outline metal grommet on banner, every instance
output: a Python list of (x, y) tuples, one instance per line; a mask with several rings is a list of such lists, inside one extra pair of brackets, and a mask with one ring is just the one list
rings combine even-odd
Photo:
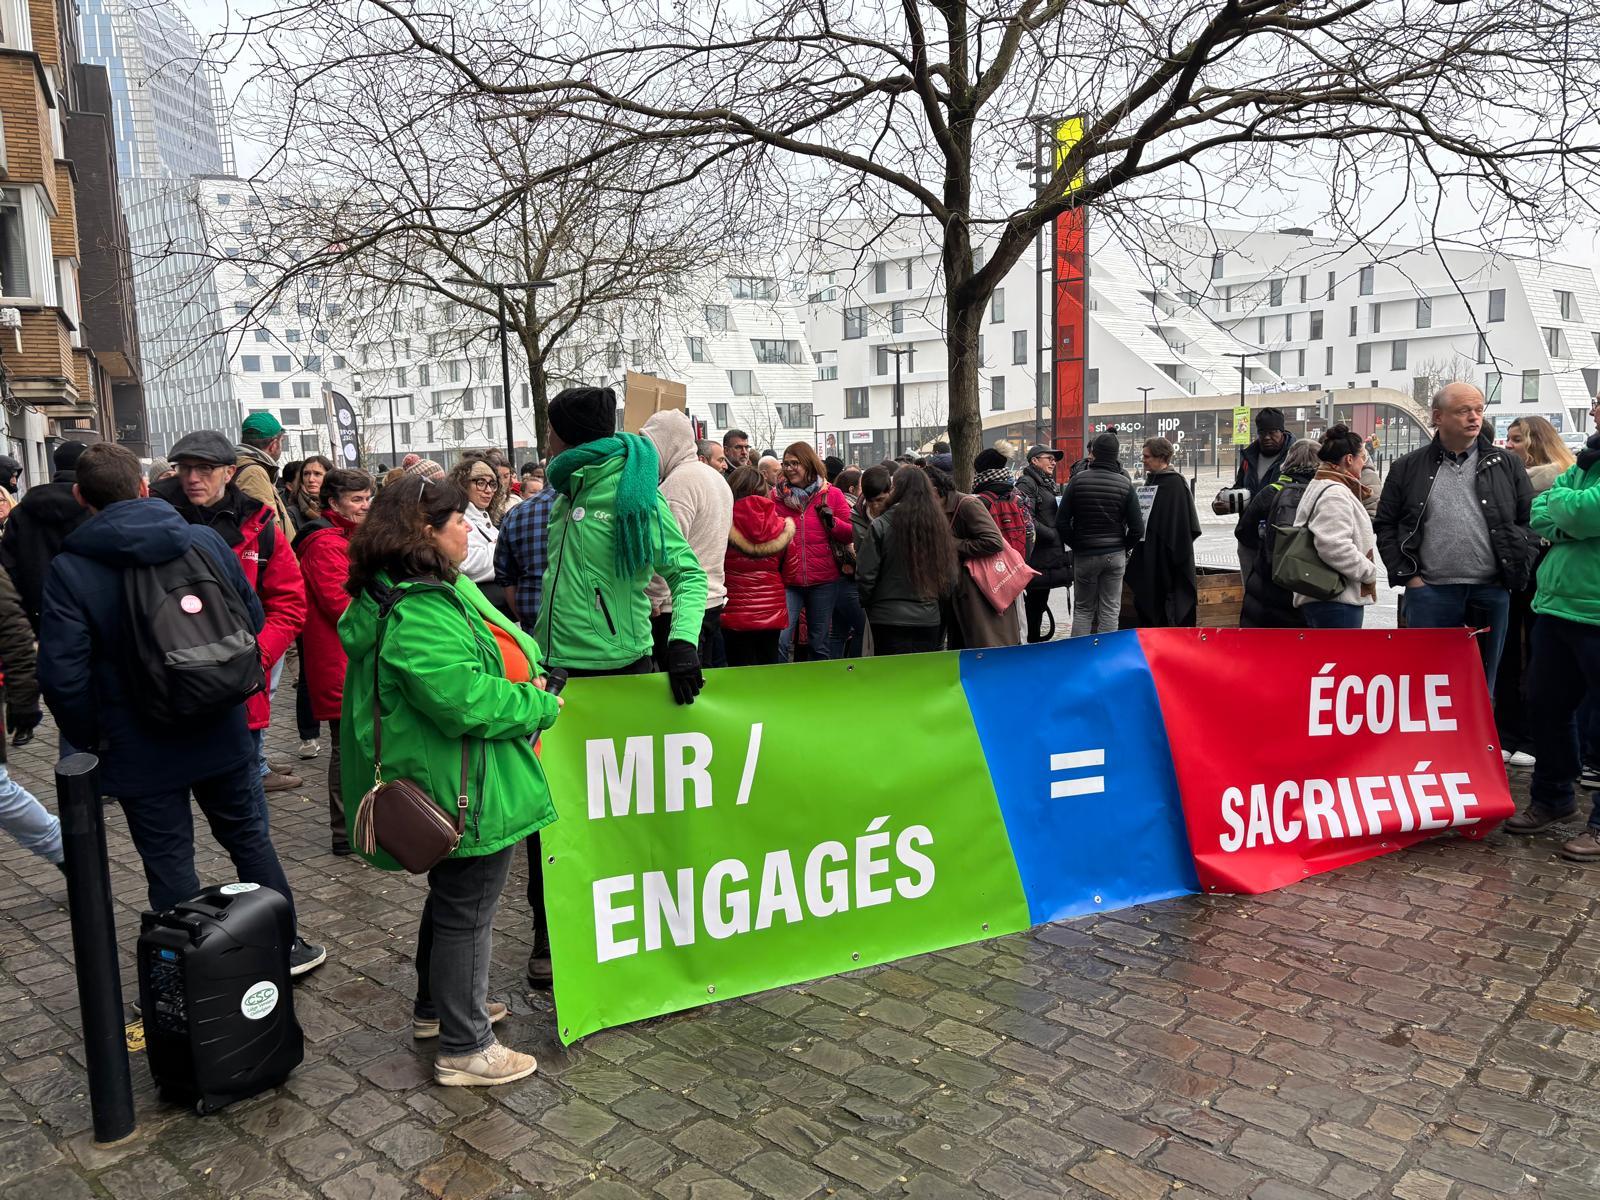
[(547, 863), (552, 866), (555, 862), (556, 858), (553, 854), (547, 857)]
[(1093, 898), (1094, 903), (1098, 904), (1102, 904), (1102, 895), (1096, 894)]
[(983, 922), (981, 927), (983, 931), (987, 932), (990, 928), (990, 924), (987, 922)]
[(851, 957), (852, 961), (860, 961), (860, 957), (861, 957), (859, 952), (852, 952)]
[(716, 990), (714, 985), (708, 985), (707, 990), (707, 995), (714, 995)]
[(1205, 633), (1201, 633), (1199, 639), (1199, 640), (1203, 642), (1209, 639)]

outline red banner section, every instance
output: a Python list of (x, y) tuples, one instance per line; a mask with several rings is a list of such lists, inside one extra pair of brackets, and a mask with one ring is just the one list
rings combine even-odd
[(1479, 839), (1514, 812), (1477, 645), (1466, 630), (1326, 631), (1194, 629), (1154, 629), (1138, 631), (1164, 713), (1187, 829), (1201, 887), (1206, 892), (1259, 893), (1406, 846), (1449, 829)]

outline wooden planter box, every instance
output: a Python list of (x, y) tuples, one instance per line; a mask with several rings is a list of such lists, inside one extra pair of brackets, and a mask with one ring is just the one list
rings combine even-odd
[[(1244, 591), (1242, 574), (1237, 570), (1197, 565), (1196, 574), (1198, 600), (1197, 623), (1199, 627), (1237, 627), (1241, 616)], [(1126, 629), (1139, 627), (1131, 588), (1125, 582), (1121, 603), (1120, 627)]]

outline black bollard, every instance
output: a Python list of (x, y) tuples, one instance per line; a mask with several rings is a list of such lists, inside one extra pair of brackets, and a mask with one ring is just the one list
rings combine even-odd
[(130, 1067), (123, 1020), (123, 1003), (112, 905), (102, 800), (98, 788), (98, 757), (87, 753), (74, 753), (57, 762), (56, 777), (75, 965), (84, 1037), (95, 1142), (117, 1142), (134, 1132), (135, 1116)]

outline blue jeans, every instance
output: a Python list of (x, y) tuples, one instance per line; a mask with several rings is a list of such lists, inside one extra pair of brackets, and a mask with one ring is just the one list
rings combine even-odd
[(863, 637), (868, 621), (860, 600), (858, 587), (853, 578), (840, 580), (837, 586), (832, 632), (830, 640), (830, 656), (834, 659), (860, 656)]
[[(271, 771), (264, 749), (264, 738), (265, 730), (251, 731), (256, 747), (258, 761), (257, 766), (260, 777), (265, 778)], [(269, 680), (269, 705), (277, 690), (284, 670), (285, 660), (281, 657), (271, 670)]]
[(796, 644), (801, 610), (805, 611), (807, 627), (807, 646), (812, 660), (828, 660), (831, 656), (830, 631), (838, 588), (837, 580), (806, 587), (786, 587), (788, 619), (788, 640), (792, 649)]
[(1491, 584), (1425, 584), (1419, 587), (1408, 587), (1404, 593), (1406, 623), (1409, 628), (1488, 628), (1489, 632), (1479, 637), (1479, 646), (1489, 690), (1493, 692), (1509, 620), (1510, 592), (1502, 586)]
[(1309, 601), (1299, 609), (1309, 628), (1330, 629), (1358, 629), (1362, 627), (1364, 614), (1364, 605), (1343, 603), (1338, 601)]
[[(1581, 763), (1578, 712), (1588, 695), (1592, 701), (1596, 691), (1594, 680), (1600, 680), (1600, 626), (1583, 624), (1541, 613), (1533, 626), (1527, 690), (1536, 761), (1530, 787), (1531, 807), (1550, 814), (1565, 815), (1575, 810), (1574, 783), (1580, 775)], [(1589, 827), (1600, 830), (1600, 791), (1594, 792)]]
[(293, 908), (293, 896), (270, 838), (266, 801), (254, 763), (246, 762), (227, 774), (196, 782), (191, 786), (151, 795), (121, 798), (132, 839), (145, 868), (150, 908), (158, 912), (197, 894), (201, 886), (194, 864), (194, 834), (190, 792), (206, 817), (215, 840), (231, 858), (240, 881), (253, 882), (280, 892)]
[(55, 864), (62, 863), (63, 854), (59, 820), (45, 809), (38, 799), (19, 783), (10, 777), (6, 764), (0, 761), (0, 827), (13, 837), (22, 848)]

